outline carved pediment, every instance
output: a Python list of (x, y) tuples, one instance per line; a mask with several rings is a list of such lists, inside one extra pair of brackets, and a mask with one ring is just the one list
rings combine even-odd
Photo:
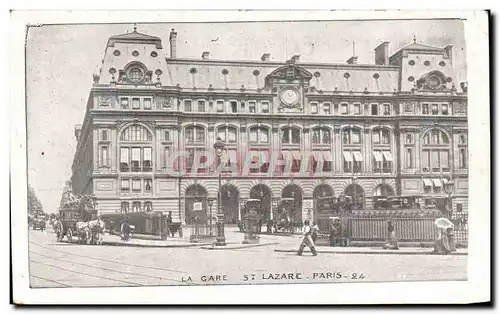
[(284, 79), (290, 81), (294, 81), (299, 80), (304, 81), (308, 81), (312, 78), (312, 74), (308, 71), (302, 67), (300, 67), (295, 64), (289, 62), (288, 64), (277, 69), (270, 73), (266, 78), (268, 80), (277, 79), (282, 80)]

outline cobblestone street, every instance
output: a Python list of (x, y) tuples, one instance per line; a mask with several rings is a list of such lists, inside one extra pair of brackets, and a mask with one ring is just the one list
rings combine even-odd
[(357, 254), (321, 254), (315, 257), (306, 252), (301, 258), (290, 252), (276, 252), (277, 247), (291, 247), (297, 239), (288, 237), (273, 237), (286, 244), (264, 246), (233, 250), (205, 250), (198, 247), (173, 247), (159, 248), (116, 246), (93, 246), (65, 243), (57, 243), (51, 230), (42, 232), (30, 230), (30, 278), (32, 287), (86, 287), (109, 286), (138, 286), (208, 284), (234, 284), (277, 283), (292, 282), (296, 283), (319, 282), (399, 281), (438, 280), (466, 280), (466, 256), (399, 255)]

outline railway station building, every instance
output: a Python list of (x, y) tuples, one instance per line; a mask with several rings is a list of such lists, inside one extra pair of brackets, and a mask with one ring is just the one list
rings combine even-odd
[[(210, 166), (215, 158), (214, 144), (219, 137), (225, 144), (220, 163), (234, 170), (221, 173), (221, 204), (227, 224), (236, 223), (242, 217), (242, 210), (249, 199), (261, 199), (261, 214), (269, 219), (283, 198), (294, 201), (291, 213), (295, 220), (313, 219), (322, 215), (316, 200), (322, 196), (348, 195), (361, 209), (372, 209), (375, 197), (393, 195), (445, 196), (444, 185), (452, 179), (455, 187), (452, 197), (453, 210), (468, 211), (468, 165), (467, 83), (456, 82), (453, 60), (453, 46), (435, 47), (413, 40), (406, 46), (390, 54), (391, 43), (383, 42), (375, 48), (373, 64), (357, 64), (357, 56), (347, 56), (345, 63), (325, 63), (303, 62), (298, 54), (278, 62), (263, 50), (261, 60), (219, 60), (208, 51), (201, 51), (198, 59), (189, 59), (177, 54), (177, 47), (185, 42), (173, 29), (167, 34), (158, 34), (169, 40), (135, 31), (129, 33), (113, 36), (105, 44), (105, 54), (99, 70), (93, 76), (93, 86), (89, 92), (84, 120), (74, 131), (78, 143), (72, 167), (71, 188), (74, 194), (94, 195), (98, 212), (105, 218), (120, 218), (126, 213), (139, 228), (138, 232), (153, 233), (157, 227), (159, 215), (171, 212), (174, 221), (191, 224), (197, 212), (216, 217), (220, 172)], [(422, 206), (433, 206), (422, 199)]]

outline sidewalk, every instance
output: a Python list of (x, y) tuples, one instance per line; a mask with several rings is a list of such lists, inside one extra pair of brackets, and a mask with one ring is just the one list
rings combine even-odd
[[(129, 241), (122, 241), (119, 235), (104, 234), (103, 244), (117, 246), (142, 247), (160, 248), (189, 247), (199, 247), (210, 250), (224, 250), (241, 249), (253, 247), (265, 246), (281, 244), (288, 244), (289, 241), (282, 241), (271, 235), (261, 234), (259, 243), (251, 244), (242, 244), (244, 237), (243, 233), (239, 232), (238, 228), (232, 228), (230, 227), (225, 229), (226, 242), (227, 246), (215, 246), (215, 237), (211, 240), (194, 243), (190, 243), (190, 229), (184, 230), (183, 238), (175, 237), (170, 237), (166, 240), (161, 240), (159, 236), (142, 234), (133, 235)], [(295, 243), (296, 239), (292, 239), (293, 243)]]
[[(367, 254), (390, 255), (436, 255), (432, 252), (432, 248), (403, 247), (398, 250), (385, 250), (379, 247), (328, 247), (316, 246), (318, 253), (343, 254)], [(275, 252), (297, 252), (298, 246), (294, 247), (288, 246), (284, 246), (275, 250)], [(459, 255), (463, 256), (468, 255), (468, 251), (465, 247), (461, 249), (457, 249), (457, 251), (450, 254), (451, 255)]]

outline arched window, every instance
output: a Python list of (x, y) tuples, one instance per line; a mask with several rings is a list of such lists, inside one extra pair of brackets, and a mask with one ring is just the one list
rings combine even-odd
[(372, 130), (372, 143), (376, 145), (381, 144), (381, 145), (385, 145), (390, 144), (390, 131), (389, 129), (381, 128), (377, 128)]
[(298, 128), (286, 127), (281, 130), (281, 143), (284, 144), (300, 144), (300, 131)]
[(153, 153), (152, 148), (152, 135), (148, 129), (141, 125), (134, 124), (123, 130), (120, 136), (120, 154), (119, 158), (120, 170), (122, 172), (151, 172), (153, 167), (152, 160)]
[(424, 134), (421, 148), (422, 172), (435, 173), (450, 172), (449, 160), (450, 150), (451, 149), (448, 135), (441, 130), (437, 129), (431, 129)]
[(121, 133), (120, 140), (122, 142), (151, 142), (152, 140), (152, 136), (150, 132), (144, 127), (140, 125), (131, 125)]
[(237, 142), (237, 130), (235, 127), (225, 126), (223, 127), (219, 127), (217, 133), (217, 137), (219, 137), (226, 143), (233, 144)]
[(329, 129), (323, 127), (319, 127), (312, 130), (312, 143), (315, 144), (331, 144), (331, 133)]
[(435, 129), (428, 131), (423, 137), (423, 144), (426, 145), (448, 145), (449, 143), (449, 139), (447, 135), (443, 132), (442, 131), (437, 129)]
[(267, 128), (261, 127), (254, 127), (250, 129), (250, 143), (255, 143), (253, 144), (260, 143), (269, 143), (269, 132)]
[(199, 126), (191, 126), (185, 128), (185, 136), (186, 144), (201, 143), (199, 144), (205, 143), (206, 137), (205, 129), (203, 127)]

